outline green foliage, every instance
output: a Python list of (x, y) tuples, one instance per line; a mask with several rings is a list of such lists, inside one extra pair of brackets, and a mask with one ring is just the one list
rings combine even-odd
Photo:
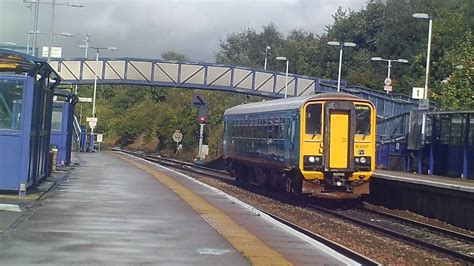
[(449, 66), (452, 70), (452, 73), (444, 80), (440, 83), (440, 88), (434, 96), (441, 104), (444, 109), (453, 110), (470, 110), (474, 109), (474, 46), (472, 32), (467, 31), (463, 37), (459, 47), (455, 49), (451, 50), (446, 53), (446, 61), (450, 62)]
[(167, 51), (169, 52), (164, 52), (161, 56), (163, 60), (170, 61), (188, 62), (191, 60), (186, 56), (182, 54), (178, 53), (174, 51)]

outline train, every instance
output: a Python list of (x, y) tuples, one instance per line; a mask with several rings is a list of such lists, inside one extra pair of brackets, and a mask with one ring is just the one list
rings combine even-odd
[(370, 101), (356, 96), (344, 93), (320, 93), (311, 95), (249, 103), (235, 106), (225, 110), (224, 118), (223, 157), (230, 175), (235, 177), (236, 182), (242, 184), (250, 182), (294, 194), (325, 198), (342, 199), (357, 198), (370, 193), (369, 184), (375, 168), (376, 128), (376, 109)]

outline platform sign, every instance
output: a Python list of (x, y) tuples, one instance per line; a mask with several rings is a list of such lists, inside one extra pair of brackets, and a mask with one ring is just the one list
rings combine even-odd
[(181, 142), (183, 138), (183, 134), (179, 131), (181, 130), (175, 130), (175, 131), (172, 136), (173, 139), (176, 143), (176, 152), (177, 154), (180, 149), (181, 149), (180, 146), (182, 147), (179, 143)]
[[(51, 47), (51, 58), (61, 58), (62, 56), (62, 47)], [(49, 46), (43, 46), (42, 49), (42, 57), (48, 57)]]
[(209, 146), (207, 145), (202, 145), (201, 152), (201, 158), (204, 159), (209, 153)]
[(93, 129), (96, 127), (98, 119), (96, 118), (98, 117), (87, 117), (86, 120), (89, 124), (89, 126), (92, 130)]
[(93, 99), (91, 98), (82, 97), (78, 97), (79, 102), (85, 102), (92, 103)]
[(424, 97), (424, 88), (422, 87), (413, 87), (412, 96), (413, 99), (423, 99)]
[(183, 135), (179, 130), (175, 130), (175, 131), (172, 136), (173, 140), (178, 143), (182, 141), (183, 137)]
[(87, 117), (86, 120), (88, 122), (96, 122), (97, 124), (98, 118), (96, 117)]
[(193, 105), (197, 107), (199, 107), (207, 105), (207, 101), (205, 97), (202, 95), (193, 95), (192, 102)]
[(102, 143), (103, 141), (103, 134), (97, 134), (96, 137), (97, 135), (97, 140), (95, 140), (99, 143)]
[(428, 110), (429, 108), (429, 100), (427, 99), (420, 99), (418, 108), (421, 110)]

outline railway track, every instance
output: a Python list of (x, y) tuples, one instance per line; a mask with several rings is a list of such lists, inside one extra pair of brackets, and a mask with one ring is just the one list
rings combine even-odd
[[(347, 209), (337, 209), (325, 207), (313, 203), (305, 206), (321, 212), (327, 213), (339, 218), (382, 233), (408, 242), (452, 257), (456, 259), (470, 264), (474, 263), (474, 237), (471, 235), (464, 234), (417, 221), (392, 214), (362, 207), (351, 208)], [(165, 158), (158, 156), (149, 156), (137, 155), (141, 158), (191, 173), (203, 175), (221, 180), (228, 183), (233, 183), (234, 179), (228, 175), (226, 171), (212, 169), (177, 160)], [(263, 211), (276, 219), (301, 232), (306, 230), (270, 213)], [(137, 156), (135, 153), (124, 151), (125, 152)], [(308, 231), (305, 234), (309, 235), (314, 234)]]
[(471, 264), (474, 263), (474, 237), (424, 223), (401, 217), (386, 213), (364, 208), (340, 209), (336, 210), (323, 207), (310, 203), (309, 207), (316, 210), (328, 213), (340, 218), (383, 233), (447, 255)]

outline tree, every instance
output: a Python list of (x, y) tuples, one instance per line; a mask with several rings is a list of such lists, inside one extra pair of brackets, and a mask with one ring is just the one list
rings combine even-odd
[(178, 53), (174, 51), (169, 51), (162, 53), (162, 55), (161, 56), (163, 60), (170, 61), (187, 62), (191, 61), (190, 60), (186, 55)]
[(440, 102), (443, 109), (454, 110), (470, 110), (474, 109), (474, 51), (473, 38), (471, 32), (467, 31), (463, 37), (459, 48), (450, 50), (446, 56), (450, 62), (450, 65), (453, 71), (447, 78), (440, 83), (440, 88), (434, 96), (436, 100)]

